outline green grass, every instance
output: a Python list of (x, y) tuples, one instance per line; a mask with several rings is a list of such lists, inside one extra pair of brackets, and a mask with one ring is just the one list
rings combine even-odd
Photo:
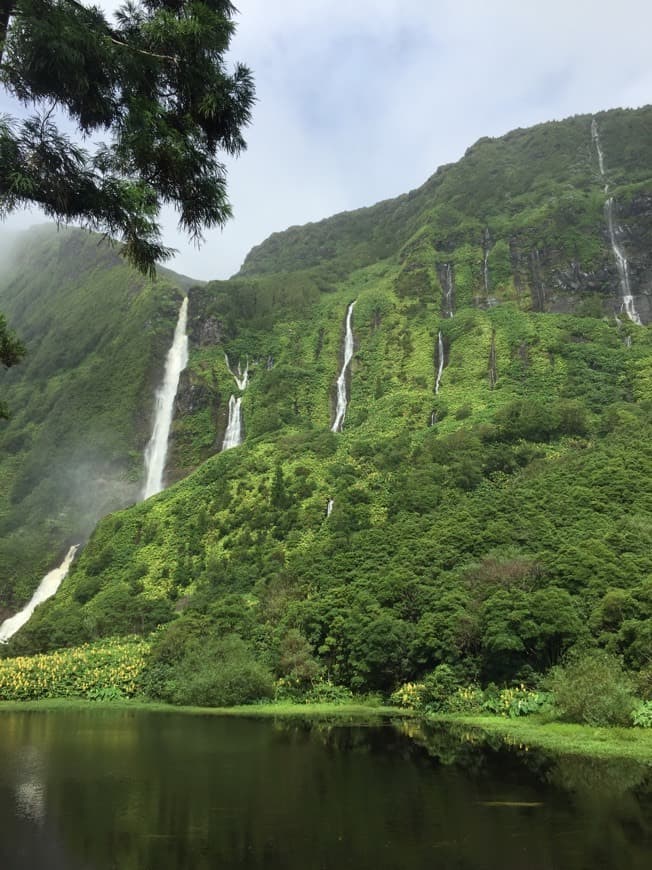
[(428, 717), (428, 721), (445, 724), (467, 725), (480, 730), (486, 734), (499, 735), (507, 744), (521, 748), (537, 747), (561, 755), (576, 755), (598, 758), (626, 758), (652, 764), (652, 729), (609, 727), (602, 727), (546, 721), (536, 716), (516, 719), (485, 715), (442, 714)]
[(351, 724), (359, 724), (366, 721), (377, 721), (383, 718), (413, 718), (417, 715), (411, 711), (389, 706), (375, 706), (363, 703), (331, 704), (304, 704), (283, 702), (279, 703), (245, 705), (221, 708), (182, 706), (177, 706), (140, 700), (90, 701), (83, 699), (65, 698), (59, 699), (55, 698), (38, 701), (16, 702), (0, 702), (0, 713), (33, 711), (42, 712), (62, 712), (116, 710), (188, 714), (193, 715), (262, 718), (282, 718), (329, 719), (345, 720)]

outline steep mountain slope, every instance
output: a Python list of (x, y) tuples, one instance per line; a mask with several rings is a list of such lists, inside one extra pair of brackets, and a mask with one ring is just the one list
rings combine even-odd
[[(161, 495), (102, 520), (54, 602), (42, 607), (9, 647), (14, 651), (44, 649), (106, 635), (144, 630), (181, 612), (174, 625), (175, 644), (208, 625), (221, 634), (236, 632), (281, 672), (284, 646), (297, 628), (329, 676), (359, 688), (386, 688), (445, 661), (467, 675), (499, 680), (547, 668), (573, 642), (597, 643), (623, 653), (632, 668), (648, 667), (652, 635), (652, 507), (647, 480), (651, 470), (652, 348), (649, 331), (626, 316), (623, 261), (637, 316), (648, 322), (652, 287), (652, 109), (603, 113), (595, 118), (580, 117), (478, 142), (458, 165), (442, 168), (419, 190), (393, 201), (274, 236), (250, 254), (237, 278), (189, 290), (190, 361), (178, 394), (171, 465), (176, 475), (189, 475)], [(348, 375), (349, 401), (343, 432), (331, 432), (347, 309), (354, 299), (355, 355)], [(242, 396), (245, 443), (221, 454), (230, 396)], [(232, 372), (248, 362), (249, 384), (241, 391)]]
[(12, 415), (0, 428), (0, 611), (14, 599), (23, 600), (31, 593), (38, 577), (62, 555), (71, 540), (82, 541), (100, 517), (111, 510), (134, 501), (142, 472), (142, 447), (148, 435), (153, 399), (153, 387), (174, 325), (183, 279), (160, 276), (155, 286), (124, 264), (117, 252), (91, 234), (45, 227), (21, 235), (0, 282), (0, 308), (28, 348), (24, 361), (1, 377), (0, 389)]

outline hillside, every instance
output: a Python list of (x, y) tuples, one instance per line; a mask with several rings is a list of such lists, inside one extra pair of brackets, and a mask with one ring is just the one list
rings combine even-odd
[(58, 562), (70, 542), (84, 541), (101, 515), (135, 500), (142, 472), (142, 449), (148, 437), (153, 403), (153, 388), (172, 333), (183, 279), (160, 275), (155, 286), (126, 265), (115, 250), (92, 234), (42, 227), (18, 236), (12, 254), (5, 252), (0, 288), (0, 309), (28, 348), (24, 362), (1, 375), (0, 390), (12, 416), (0, 425), (0, 612), (15, 600), (26, 599), (45, 570)]
[[(652, 468), (652, 344), (648, 329), (629, 318), (625, 298), (643, 324), (652, 318), (652, 109), (597, 114), (597, 139), (588, 115), (477, 142), (458, 164), (441, 168), (422, 188), (396, 200), (275, 235), (251, 252), (236, 278), (189, 289), (190, 360), (177, 396), (169, 475), (184, 478), (162, 494), (101, 520), (60, 591), (9, 644), (9, 652), (29, 652), (172, 624), (158, 638), (164, 665), (192, 638), (235, 633), (279, 674), (291, 671), (288, 660), (316, 660), (327, 675), (356, 689), (387, 689), (445, 662), (469, 679), (504, 680), (546, 670), (571, 644), (594, 644), (623, 654), (632, 669), (649, 667), (652, 636), (652, 503), (647, 482)], [(152, 402), (155, 359), (160, 367), (180, 303), (177, 289), (165, 283), (136, 294), (143, 311), (133, 322), (97, 310), (90, 326), (119, 342), (105, 360), (121, 370), (102, 371), (107, 417), (90, 399), (97, 387), (74, 390), (75, 403), (55, 441), (66, 449), (99, 439), (124, 479), (136, 485)], [(57, 482), (38, 455), (24, 433), (35, 432), (31, 399), (38, 356), (29, 355), (22, 394), (17, 370), (1, 382), (15, 415), (3, 432), (5, 475), (15, 493), (3, 508), (16, 542), (29, 526), (30, 493), (54, 492)], [(332, 432), (347, 307), (355, 299), (352, 321), (355, 351), (348, 379), (348, 404), (343, 432)], [(68, 321), (69, 378), (83, 378), (102, 342), (98, 331), (80, 341), (79, 319)], [(244, 444), (221, 453), (231, 396), (242, 396)], [(59, 271), (56, 286), (34, 283), (33, 296), (61, 309), (70, 277)], [(11, 298), (0, 292), (0, 306), (17, 332), (27, 336), (15, 283)], [(249, 384), (239, 391), (224, 355), (232, 368), (248, 366)], [(82, 314), (79, 288), (69, 310)], [(104, 286), (104, 266), (91, 274)]]

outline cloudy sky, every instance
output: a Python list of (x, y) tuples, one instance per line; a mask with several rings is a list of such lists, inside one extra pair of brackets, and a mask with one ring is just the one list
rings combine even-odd
[[(619, 106), (637, 107), (652, 102), (652, 56), (648, 45), (652, 26), (652, 4), (647, 0), (391, 0), (357, 0), (342, 5), (326, 0), (235, 0), (240, 12), (231, 55), (253, 68), (258, 100), (247, 136), (249, 150), (229, 165), (230, 191), (235, 217), (224, 231), (211, 232), (199, 251), (176, 232), (174, 216), (166, 215), (166, 242), (180, 250), (170, 267), (196, 278), (225, 278), (237, 271), (248, 250), (273, 232), (398, 195), (422, 184), (440, 164), (458, 160), (475, 140), (547, 120)], [(105, 7), (118, 5), (114, 0), (102, 0)]]

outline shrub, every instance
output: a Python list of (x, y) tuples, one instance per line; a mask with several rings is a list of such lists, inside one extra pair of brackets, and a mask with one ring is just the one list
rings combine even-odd
[(422, 701), (422, 697), (425, 687), (423, 683), (407, 682), (397, 688), (390, 696), (390, 701), (393, 705), (409, 709), (420, 709)]
[(273, 696), (273, 682), (271, 674), (266, 667), (256, 660), (252, 652), (243, 640), (234, 634), (223, 638), (202, 638), (189, 644), (181, 661), (169, 669), (168, 676), (162, 687), (163, 697), (174, 704), (200, 706), (230, 706), (248, 703)]
[(632, 724), (638, 727), (652, 728), (652, 701), (643, 701), (632, 712)]
[(541, 711), (551, 704), (552, 699), (550, 693), (533, 691), (521, 684), (517, 687), (507, 688), (499, 691), (496, 687), (491, 687), (486, 690), (483, 697), (482, 710), (511, 718), (528, 715)]
[(353, 693), (347, 687), (331, 683), (330, 681), (319, 681), (312, 686), (310, 690), (306, 693), (304, 699), (306, 703), (321, 703), (344, 704), (349, 703), (353, 697)]
[(620, 659), (603, 651), (595, 651), (571, 658), (565, 666), (554, 668), (548, 682), (554, 698), (554, 704), (562, 718), (569, 721), (599, 726), (604, 725), (624, 725), (631, 724), (631, 716), (635, 703), (632, 686), (622, 667)]

